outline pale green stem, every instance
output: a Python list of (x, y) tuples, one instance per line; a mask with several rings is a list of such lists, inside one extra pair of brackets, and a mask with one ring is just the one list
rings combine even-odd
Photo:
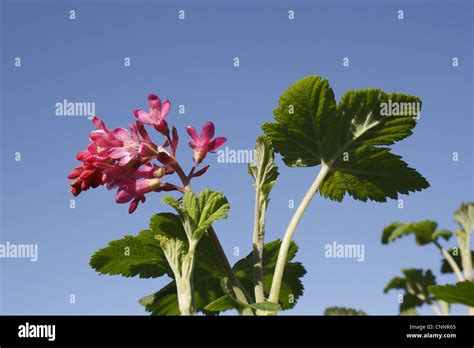
[[(263, 285), (263, 266), (262, 261), (264, 241), (263, 229), (261, 225), (261, 214), (265, 214), (260, 208), (260, 189), (256, 186), (255, 205), (254, 219), (253, 242), (253, 249), (254, 271), (254, 282), (255, 302), (258, 303), (265, 301)], [(266, 207), (262, 207), (263, 209)]]
[[(462, 263), (465, 279), (468, 281), (473, 281), (472, 263), (471, 244), (470, 240), (471, 235), (471, 231), (465, 229), (464, 231), (465, 233), (461, 235), (458, 235), (458, 244), (461, 249), (461, 253)], [(468, 315), (474, 315), (474, 307), (467, 306)]]
[(178, 297), (178, 301), (181, 315), (195, 315), (195, 312), (193, 296), (193, 281), (194, 261), (195, 259), (194, 254), (197, 242), (191, 240), (190, 243), (188, 252), (183, 256), (181, 267), (180, 277), (176, 281)]
[(449, 264), (456, 276), (459, 282), (464, 281), (464, 278), (460, 269), (456, 263), (454, 259), (448, 251), (444, 248), (437, 242), (435, 240), (435, 244), (441, 252), (444, 257)]
[[(243, 286), (240, 282), (235, 275), (222, 247), (216, 233), (212, 226), (210, 226), (207, 231), (208, 234), (222, 263), (222, 265), (232, 285), (232, 288), (238, 300), (245, 304), (249, 304), (253, 302), (250, 297), (245, 290)], [(192, 187), (189, 179), (184, 173), (184, 172), (178, 162), (174, 163), (174, 167), (183, 184), (186, 191), (192, 191)], [(246, 308), (245, 311), (248, 315), (254, 315), (254, 311), (250, 308)]]
[(433, 303), (432, 302), (431, 306), (436, 315), (442, 315), (442, 314), (438, 307)]
[(465, 245), (464, 250), (463, 261), (464, 275), (466, 280), (472, 281), (473, 279), (472, 263), (471, 244), (470, 240), (471, 238), (471, 233), (467, 231), (466, 232)]
[(321, 168), (318, 174), (300, 203), (287, 228), (281, 244), (275, 269), (270, 293), (269, 302), (278, 303), (282, 279), (287, 259), (288, 251), (297, 226), (305, 210), (329, 171), (329, 166), (323, 163), (322, 162)]
[(448, 303), (444, 301), (440, 300), (438, 302), (439, 306), (441, 309), (444, 315), (450, 315), (450, 308)]

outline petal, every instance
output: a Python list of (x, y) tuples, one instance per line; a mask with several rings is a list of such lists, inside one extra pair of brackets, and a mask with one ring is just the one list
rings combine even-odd
[(187, 126), (186, 129), (187, 133), (192, 137), (193, 141), (197, 141), (199, 138), (198, 134), (197, 133), (197, 132), (194, 127), (190, 126)]
[(112, 149), (108, 150), (107, 154), (110, 158), (117, 159), (122, 158), (129, 155), (130, 153), (128, 150), (122, 147), (117, 147), (113, 148), (110, 148)]
[(153, 124), (154, 121), (152, 116), (148, 113), (142, 110), (135, 110), (134, 113), (134, 115), (137, 119), (146, 124)]
[(148, 97), (148, 102), (150, 109), (155, 109), (160, 110), (161, 108), (161, 101), (160, 99), (157, 95), (153, 94), (149, 94)]
[(116, 196), (115, 197), (116, 202), (121, 204), (126, 203), (133, 199), (135, 197), (129, 191), (123, 188), (120, 188), (117, 192)]
[(160, 115), (162, 118), (166, 117), (169, 112), (170, 108), (170, 102), (169, 100), (165, 100), (161, 108)]
[(127, 130), (123, 128), (117, 128), (113, 130), (113, 134), (117, 140), (121, 141), (122, 142), (127, 142), (131, 140), (131, 136), (128, 130)]
[(218, 137), (209, 143), (209, 151), (214, 151), (224, 144), (227, 140), (227, 138), (223, 137)]
[(106, 130), (106, 128), (104, 122), (97, 117), (95, 115), (92, 120), (93, 123), (96, 129), (102, 130)]
[(121, 158), (119, 162), (118, 161), (119, 166), (126, 166), (129, 162), (135, 158), (135, 156), (133, 154), (129, 153), (127, 155)]
[(214, 137), (214, 133), (215, 129), (214, 124), (211, 122), (207, 122), (203, 125), (202, 129), (201, 138), (204, 142), (208, 142), (209, 141)]
[(134, 124), (129, 124), (130, 131), (131, 137), (135, 142), (139, 142), (138, 130)]

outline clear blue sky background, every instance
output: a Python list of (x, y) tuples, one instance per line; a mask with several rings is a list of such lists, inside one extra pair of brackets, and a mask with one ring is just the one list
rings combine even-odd
[[(395, 146), (395, 151), (429, 180), (432, 188), (404, 197), (405, 209), (398, 209), (396, 200), (381, 204), (357, 202), (347, 197), (342, 204), (316, 197), (305, 214), (295, 238), (301, 248), (296, 260), (303, 262), (309, 272), (304, 278), (305, 294), (291, 314), (321, 314), (326, 307), (334, 305), (357, 307), (371, 314), (398, 314), (397, 293), (383, 294), (384, 285), (404, 267), (432, 268), (438, 274), (441, 257), (433, 246), (416, 247), (411, 237), (388, 246), (380, 245), (382, 227), (393, 221), (409, 221), (427, 218), (438, 220), (441, 228), (456, 228), (451, 215), (461, 202), (473, 199), (472, 1), (238, 1), (227, 2), (113, 1), (1, 1), (1, 99), (1, 242), (40, 244), (39, 261), (1, 259), (1, 314), (146, 314), (136, 300), (160, 288), (168, 279), (132, 279), (97, 275), (88, 265), (89, 255), (112, 240), (146, 228), (149, 216), (166, 208), (159, 201), (161, 194), (154, 195), (130, 217), (125, 206), (114, 203), (114, 193), (103, 189), (91, 190), (77, 198), (76, 209), (70, 209), (67, 174), (76, 165), (75, 154), (87, 145), (92, 123), (85, 117), (55, 117), (55, 104), (63, 100), (96, 102), (96, 112), (112, 129), (133, 122), (132, 109), (146, 107), (146, 95), (153, 92), (173, 101), (169, 121), (179, 127), (182, 140), (179, 155), (191, 162), (184, 125), (200, 126), (207, 120), (215, 121), (218, 135), (225, 135), (232, 149), (252, 149), (262, 123), (270, 120), (279, 96), (291, 83), (307, 75), (320, 75), (329, 79), (338, 100), (346, 89), (379, 87), (388, 92), (402, 92), (419, 96), (424, 102), (421, 119), (412, 137)], [(193, 184), (198, 190), (208, 186), (225, 192), (232, 206), (229, 219), (215, 226), (231, 262), (237, 261), (232, 249), (239, 246), (242, 256), (250, 252), (254, 193), (245, 164), (218, 164), (215, 156), (209, 156), (210, 172)], [(287, 169), (278, 157), (281, 175), (270, 202), (266, 239), (270, 241), (281, 236), (294, 210), (288, 209), (288, 199), (300, 201), (318, 168)], [(324, 245), (331, 242), (365, 244), (365, 261), (324, 258)], [(454, 276), (438, 276), (439, 283), (454, 282)], [(292, 22), (286, 18), (289, 9), (295, 10), (296, 18)], [(186, 115), (177, 114), (177, 105), (186, 105)], [(124, 68), (123, 57), (131, 57), (132, 67)], [(459, 57), (460, 67), (452, 68), (451, 57)], [(68, 20), (68, 10), (76, 10), (76, 21)], [(178, 20), (178, 10), (186, 10), (186, 21)], [(22, 68), (14, 68), (14, 57), (22, 58)], [(342, 67), (342, 57), (350, 57), (350, 68)], [(233, 68), (233, 57), (240, 57), (241, 68)], [(397, 20), (397, 10), (404, 9), (405, 20)], [(22, 162), (13, 161), (17, 150), (22, 153)], [(452, 152), (459, 152), (459, 162), (452, 162)], [(76, 294), (76, 304), (69, 304), (69, 294)]]

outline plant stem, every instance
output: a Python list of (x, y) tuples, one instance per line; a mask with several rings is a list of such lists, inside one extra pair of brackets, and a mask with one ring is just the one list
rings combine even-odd
[(442, 315), (442, 314), (438, 307), (433, 303), (432, 302), (431, 306), (436, 315)]
[(456, 263), (454, 259), (448, 251), (444, 248), (436, 241), (434, 243), (438, 248), (449, 264), (456, 276), (459, 282), (464, 281), (464, 278), (461, 271)]
[[(245, 304), (249, 304), (253, 301), (245, 290), (243, 286), (235, 275), (222, 247), (213, 227), (211, 226), (207, 231), (210, 238), (221, 260), (221, 262), (230, 281), (234, 292), (238, 300)], [(245, 312), (250, 315), (254, 315), (254, 311), (248, 307)]]
[[(207, 231), (208, 234), (220, 259), (226, 273), (232, 285), (233, 290), (238, 300), (245, 304), (249, 304), (252, 303), (252, 299), (245, 290), (243, 286), (240, 282), (235, 275), (222, 247), (213, 227), (211, 225)], [(186, 190), (192, 190), (190, 180), (188, 176), (186, 176), (182, 168), (177, 161), (173, 165), (173, 167), (180, 178)], [(250, 315), (254, 315), (254, 311), (248, 307), (245, 312)]]
[(469, 231), (466, 231), (466, 235), (464, 244), (464, 249), (461, 255), (462, 255), (464, 274), (466, 280), (471, 281), (473, 280), (473, 274), (472, 267), (473, 267), (472, 263), (471, 244), (470, 240), (471, 234)]
[(195, 315), (195, 311), (193, 297), (193, 281), (194, 259), (194, 248), (190, 248), (190, 249), (184, 258), (181, 268), (181, 274), (176, 275), (176, 282), (178, 298), (178, 302), (181, 315)]
[[(464, 232), (459, 231), (457, 234), (458, 244), (461, 250), (462, 268), (463, 266), (464, 276), (467, 281), (472, 281), (473, 277), (472, 266), (471, 241), (470, 243), (471, 232), (467, 229), (464, 229)], [(474, 315), (474, 307), (467, 306), (469, 316), (470, 315)]]
[[(253, 248), (254, 270), (254, 281), (255, 303), (265, 302), (265, 298), (263, 286), (263, 266), (262, 262), (264, 242), (263, 226), (261, 226), (262, 221), (260, 215), (265, 213), (260, 209), (260, 189), (256, 186), (255, 203), (254, 221), (253, 240)], [(263, 209), (266, 207), (262, 207)]]
[(289, 247), (290, 247), (292, 238), (296, 230), (296, 228), (305, 210), (329, 171), (329, 166), (322, 162), (321, 168), (318, 174), (300, 203), (287, 228), (281, 244), (275, 269), (269, 298), (269, 301), (278, 304), (281, 285), (284, 269), (286, 264)]
[(443, 314), (446, 315), (450, 315), (450, 308), (448, 303), (444, 301), (440, 300), (438, 302), (439, 307), (440, 307)]

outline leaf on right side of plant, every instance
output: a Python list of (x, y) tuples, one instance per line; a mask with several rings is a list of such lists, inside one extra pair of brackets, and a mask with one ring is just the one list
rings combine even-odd
[(467, 306), (474, 307), (474, 283), (470, 281), (465, 281), (454, 284), (443, 285), (435, 286), (430, 286), (429, 290), (434, 296), (437, 300), (441, 300), (451, 304), (462, 304)]
[(447, 230), (437, 230), (437, 222), (429, 220), (425, 220), (420, 222), (408, 223), (395, 222), (384, 228), (382, 235), (382, 244), (388, 244), (401, 237), (412, 234), (415, 235), (416, 244), (421, 246), (429, 243), (436, 242), (440, 237), (448, 241), (452, 235), (452, 232)]
[(424, 271), (421, 269), (402, 269), (403, 277), (394, 277), (387, 285), (384, 289), (384, 294), (391, 290), (395, 289), (404, 291), (403, 301), (400, 305), (400, 312), (401, 314), (413, 312), (416, 307), (420, 307), (424, 304), (432, 304), (433, 298), (429, 291), (429, 287), (436, 284), (436, 278), (430, 270)]
[(291, 167), (309, 167), (324, 164), (329, 167), (329, 173), (320, 187), (320, 192), (324, 197), (341, 202), (347, 193), (357, 200), (384, 202), (389, 198), (396, 199), (399, 194), (407, 194), (430, 187), (428, 181), (419, 173), (404, 162), (400, 156), (393, 154), (388, 146), (411, 135), (421, 106), (421, 100), (414, 96), (396, 93), (389, 94), (377, 89), (350, 90), (343, 94), (338, 105), (328, 81), (318, 76), (307, 76), (291, 85), (280, 97), (278, 106), (274, 111), (275, 122), (268, 122), (262, 125), (262, 129), (272, 142), (276, 152), (281, 153), (284, 163)]

